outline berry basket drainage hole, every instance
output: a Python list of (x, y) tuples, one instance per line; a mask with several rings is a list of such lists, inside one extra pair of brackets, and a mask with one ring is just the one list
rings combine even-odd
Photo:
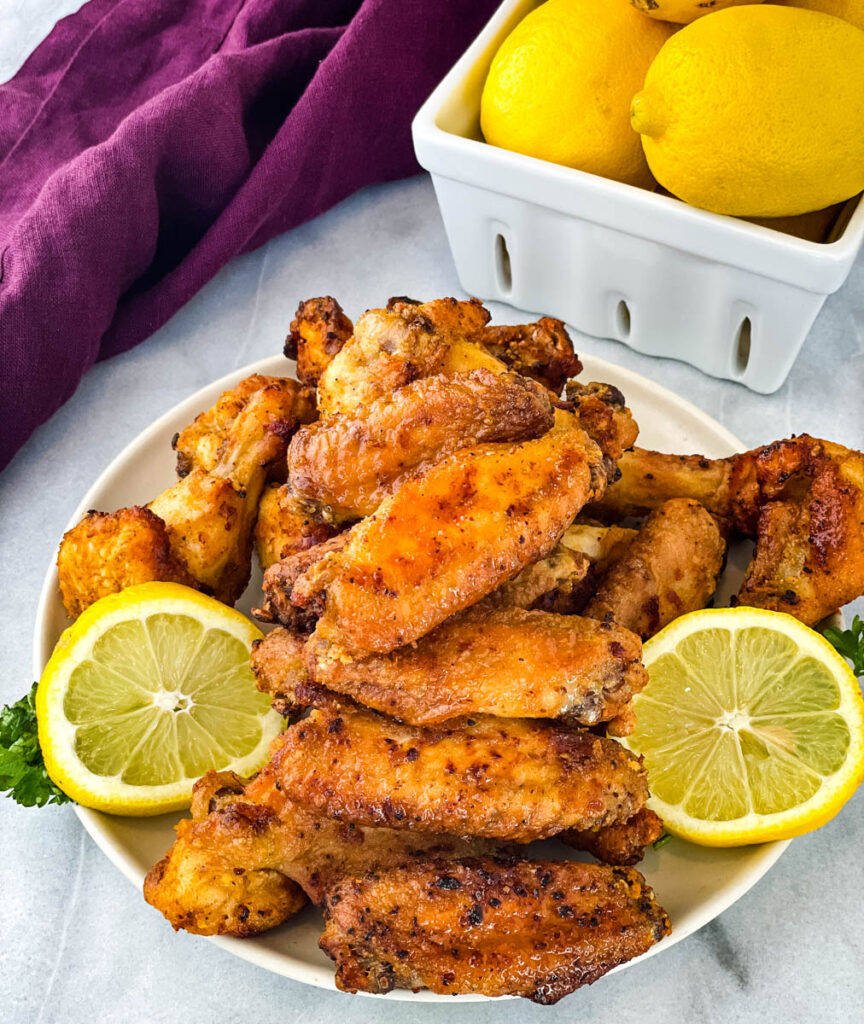
[(631, 330), (631, 314), (629, 305), (627, 301), (622, 299), (617, 303), (615, 318), (618, 337), (622, 340), (629, 338)]
[(735, 345), (735, 372), (740, 377), (746, 372), (749, 362), (751, 353), (752, 335), (752, 327), (750, 317), (745, 317), (740, 324), (736, 334)]
[(495, 264), (498, 289), (504, 295), (509, 295), (512, 289), (512, 269), (510, 256), (506, 240), (502, 234), (498, 233), (495, 239)]

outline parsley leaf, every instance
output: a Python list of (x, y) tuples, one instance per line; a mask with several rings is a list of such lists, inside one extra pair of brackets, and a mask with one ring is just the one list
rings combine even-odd
[(22, 806), (43, 806), (49, 803), (70, 803), (70, 798), (57, 787), (47, 774), (38, 740), (35, 707), (35, 697), (38, 683), (34, 683), (29, 693), (13, 704), (4, 707), (0, 713), (0, 792), (5, 791)]
[(859, 677), (864, 677), (864, 623), (857, 614), (854, 618), (850, 629), (841, 630), (834, 627), (830, 627), (824, 630), (824, 635), (840, 654), (852, 662), (853, 672)]

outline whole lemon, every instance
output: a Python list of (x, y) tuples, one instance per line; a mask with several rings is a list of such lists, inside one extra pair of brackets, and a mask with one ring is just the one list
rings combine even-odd
[(704, 16), (730, 6), (761, 2), (761, 0), (630, 0), (631, 4), (643, 13), (652, 18), (675, 23), (686, 24)]
[(663, 186), (684, 201), (715, 212), (740, 216), (776, 217), (807, 213), (849, 198), (864, 188), (864, 32), (837, 18), (807, 10), (766, 4), (729, 8), (684, 27), (664, 45), (647, 74), (644, 89), (633, 98), (631, 124), (640, 135), (651, 171)]
[(673, 31), (671, 26), (646, 19), (627, 3), (604, 0), (549, 0), (524, 18), (504, 42), (494, 57), (481, 98), (481, 127), (487, 143), (634, 185), (654, 186), (638, 137), (634, 136), (629, 125), (629, 103), (634, 92), (641, 87), (650, 62)]
[(864, 30), (864, 0), (771, 0), (781, 6), (787, 6), (803, 8), (822, 12), (842, 19), (859, 28)]

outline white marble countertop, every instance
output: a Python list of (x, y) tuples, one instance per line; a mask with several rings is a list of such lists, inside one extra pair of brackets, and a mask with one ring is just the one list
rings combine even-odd
[[(384, 1024), (585, 1020), (597, 1024), (669, 1024), (673, 1022), (859, 1022), (864, 1020), (864, 867), (864, 790), (831, 823), (793, 843), (773, 870), (738, 903), (695, 935), (662, 955), (608, 978), (548, 1009), (520, 1002), (441, 1006), (375, 1001), (307, 988), (241, 962), (201, 938), (174, 933), (88, 839), (70, 807), (24, 809), (0, 797), (0, 822), (6, 853), (0, 861), (0, 1019), (18, 1024), (290, 1021), (323, 1024), (333, 1019)], [(30, 686), (32, 625), (41, 581), (71, 510), (100, 470), (153, 419), (198, 388), (237, 367), (278, 352), (299, 298), (335, 294), (351, 316), (396, 294), (461, 295), (429, 180), (422, 177), (366, 191), (329, 213), (230, 265), (156, 336), (123, 356), (95, 366), (71, 401), (32, 438), (0, 478), (0, 618), (4, 626), (0, 704), (19, 698)], [(864, 261), (860, 259), (844, 289), (829, 300), (785, 386), (768, 398), (709, 378), (681, 364), (642, 357), (616, 343), (579, 337), (576, 349), (619, 362), (688, 397), (751, 445), (804, 430), (860, 447), (864, 441)], [(0, 73), (8, 77), (20, 63), (8, 41), (20, 18), (22, 45), (32, 48), (58, 14), (78, 6), (69, 0), (0, 0)], [(516, 322), (520, 312), (493, 306), (496, 319)]]

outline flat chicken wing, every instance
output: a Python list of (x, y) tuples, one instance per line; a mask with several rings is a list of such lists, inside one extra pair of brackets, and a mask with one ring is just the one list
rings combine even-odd
[(329, 364), (318, 382), (318, 407), (322, 418), (339, 412), (349, 413), (376, 399), (389, 394), (416, 379), (441, 373), (450, 373), (486, 367), (494, 372), (503, 372), (507, 367), (483, 348), (470, 342), (468, 337), (488, 322), (489, 313), (476, 299), (466, 302), (445, 298), (422, 304), (397, 300), (386, 309), (370, 309), (357, 320), (353, 336)]
[(166, 917), (173, 927), (204, 935), (223, 934), (243, 937), (258, 934), (285, 921), (306, 903), (304, 892), (316, 903), (345, 874), (356, 874), (404, 862), (421, 855), (452, 857), (490, 852), (492, 843), (385, 829), (366, 829), (341, 823), (297, 806), (280, 793), (267, 767), (248, 784), (229, 773), (211, 772), (196, 784), (193, 800), (193, 818), (178, 822), (176, 841), (166, 856), (148, 872), (144, 885), (145, 899)]
[(489, 996), (518, 995), (548, 1005), (645, 951), (671, 931), (669, 919), (642, 876), (635, 869), (571, 862), (508, 860), (487, 857), (455, 862), (424, 860), (401, 867), (343, 880), (329, 892), (324, 905), (326, 928), (319, 944), (337, 965), (336, 982), (341, 990), (383, 993), (396, 988), (427, 988), (440, 993), (477, 993)]
[(287, 485), (269, 484), (260, 499), (254, 533), (256, 551), (262, 570), (266, 570), (273, 564), (321, 544), (338, 533), (338, 527), (321, 520), (306, 502), (294, 497)]
[(331, 295), (302, 301), (299, 305), (284, 345), (284, 353), (287, 358), (296, 360), (298, 378), (303, 384), (315, 386), (329, 365), (353, 335), (353, 325), (338, 303)]
[(585, 384), (572, 380), (567, 383), (565, 390), (566, 401), (559, 404), (575, 414), (581, 426), (598, 445), (607, 457), (617, 462), (625, 452), (632, 448), (638, 435), (638, 426), (626, 404), (625, 398), (618, 388), (606, 383), (593, 382)]
[(200, 584), (172, 552), (166, 524), (150, 510), (142, 507), (130, 507), (111, 513), (91, 511), (62, 538), (57, 560), (59, 584), (65, 608), (72, 619), (76, 617), (99, 598), (137, 584), (156, 581), (173, 582), (200, 588)]
[[(253, 397), (268, 386), (274, 386), (291, 396), (289, 415), (284, 426), (279, 426), (266, 407), (260, 407), (264, 418), (261, 425), (262, 430), (280, 430), (289, 436), (299, 425), (312, 422), (316, 415), (314, 391), (292, 380), (255, 374), (243, 380), (232, 389), (224, 392), (214, 406), (198, 415), (192, 423), (174, 436), (172, 446), (177, 453), (177, 475), (183, 478), (196, 468), (210, 473), (216, 466), (222, 453), (223, 445), (236, 443), (231, 434), (238, 418)], [(270, 469), (271, 475), (284, 474), (284, 466), (271, 463)]]
[(512, 373), (494, 374), (484, 369), (447, 376), (424, 377), (346, 414), (338, 414), (304, 428), (294, 435), (288, 453), (288, 470), (294, 494), (327, 507), (328, 514), (340, 520), (358, 519), (374, 512), (408, 475), (422, 470), (453, 452), (485, 442), (526, 440), (543, 434), (553, 426), (553, 412), (547, 393), (536, 383)]
[(488, 444), (455, 452), (417, 478), (408, 480), (369, 517), (354, 527), (344, 549), (319, 561), (294, 585), (291, 600), (301, 607), (319, 603), (323, 610), (316, 627), (317, 636), (344, 647), (349, 653), (386, 652), (420, 638), (455, 612), (474, 604), (527, 565), (549, 554), (585, 503), (601, 493), (607, 482), (602, 453), (569, 413), (557, 409), (555, 427), (541, 438), (516, 444)]
[(609, 619), (647, 639), (680, 615), (705, 607), (715, 590), (717, 578), (724, 561), (726, 542), (715, 520), (699, 503), (685, 499), (671, 499), (649, 515), (625, 554), (611, 566), (582, 614), (595, 619)]
[(382, 826), (441, 834), (468, 835), (521, 843), (549, 837), (568, 828), (595, 828), (631, 818), (647, 800), (647, 784), (642, 762), (613, 740), (551, 722), (478, 716), (428, 728), (401, 725), (369, 710), (344, 706), (313, 710), (309, 717), (288, 728), (272, 745), (271, 768), (287, 798), (337, 819), (369, 827)]
[(648, 680), (641, 662), (641, 645), (637, 637), (626, 629), (584, 618), (516, 608), (489, 609), (479, 606), (449, 620), (410, 646), (352, 661), (314, 633), (306, 648), (306, 664), (311, 680), (408, 723), (430, 725), (465, 715), (489, 714), (507, 718), (562, 718), (573, 724), (590, 725), (613, 719)]

